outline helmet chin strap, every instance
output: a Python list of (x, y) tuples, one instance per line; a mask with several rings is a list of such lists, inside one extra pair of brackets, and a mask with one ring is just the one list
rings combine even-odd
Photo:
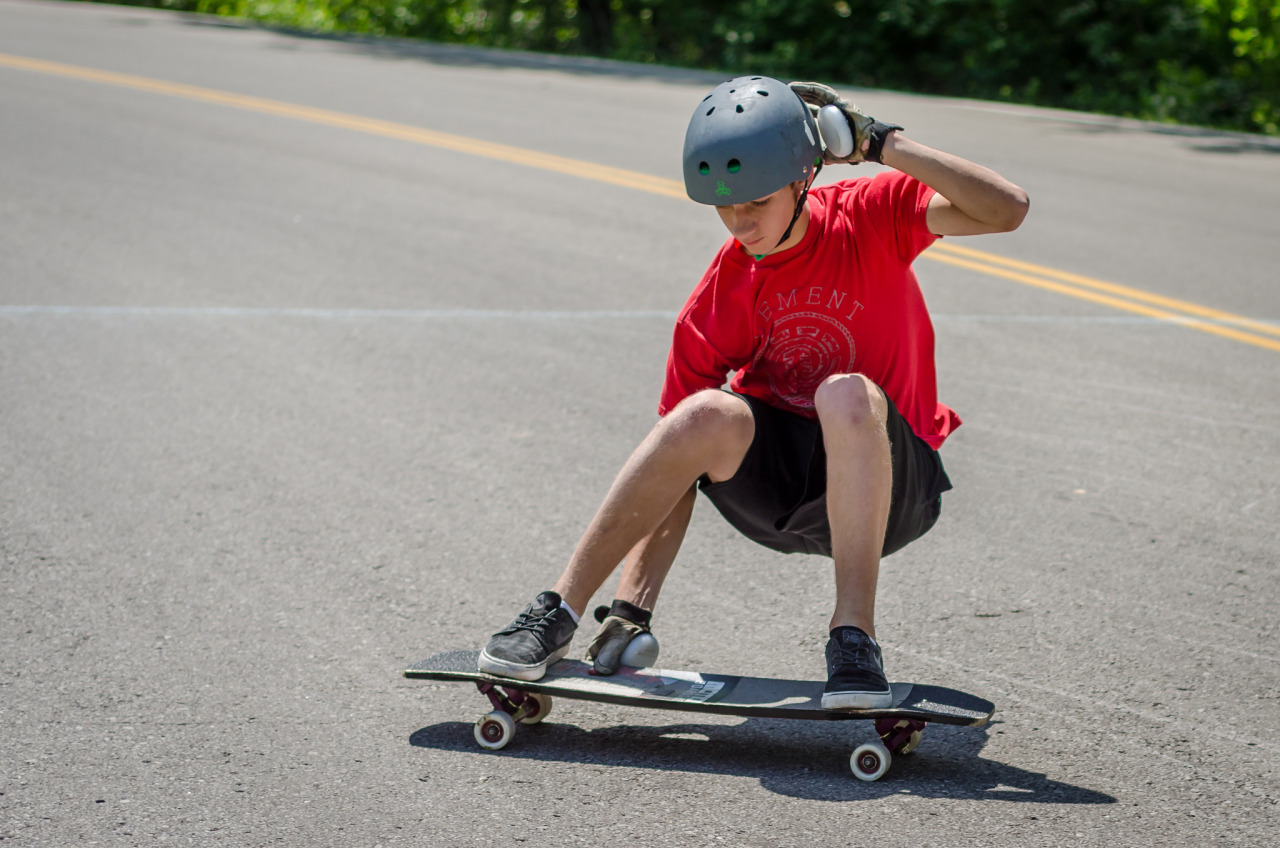
[[(790, 222), (783, 235), (773, 249), (775, 250), (790, 238), (793, 228), (804, 208), (808, 192), (811, 186), (822, 169), (823, 163), (819, 160), (812, 176), (807, 182), (798, 200)], [(765, 254), (754, 256), (757, 261), (763, 258)]]

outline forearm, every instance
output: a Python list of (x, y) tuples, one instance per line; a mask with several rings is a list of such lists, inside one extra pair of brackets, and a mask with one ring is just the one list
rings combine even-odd
[(993, 170), (917, 142), (900, 132), (890, 133), (883, 149), (882, 160), (884, 164), (909, 175), (932, 188), (949, 202), (951, 208), (976, 223), (977, 227), (967, 227), (964, 221), (944, 210), (938, 216), (943, 219), (933, 231), (940, 234), (966, 234), (974, 232), (1005, 232), (1018, 228), (1029, 209), (1028, 195), (1024, 190)]

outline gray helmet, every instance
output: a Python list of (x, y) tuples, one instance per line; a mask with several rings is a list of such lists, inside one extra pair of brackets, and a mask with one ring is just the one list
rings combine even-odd
[(739, 77), (717, 86), (697, 107), (686, 131), (683, 160), (685, 186), (689, 197), (700, 204), (723, 205), (748, 202), (771, 194), (791, 182), (811, 178), (822, 155), (816, 123), (804, 102), (785, 83), (766, 77)]

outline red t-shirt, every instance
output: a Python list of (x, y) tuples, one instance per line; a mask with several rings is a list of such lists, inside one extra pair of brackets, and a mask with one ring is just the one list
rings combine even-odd
[(933, 327), (911, 262), (938, 237), (926, 228), (926, 210), (934, 190), (904, 174), (892, 171), (813, 189), (807, 199), (812, 218), (800, 244), (757, 261), (732, 237), (720, 250), (678, 317), (658, 412), (663, 416), (685, 397), (703, 389), (720, 387), (731, 371), (730, 389), (808, 417), (815, 417), (813, 397), (820, 382), (834, 373), (861, 373), (883, 388), (916, 434), (936, 449), (961, 422), (952, 410), (937, 402)]

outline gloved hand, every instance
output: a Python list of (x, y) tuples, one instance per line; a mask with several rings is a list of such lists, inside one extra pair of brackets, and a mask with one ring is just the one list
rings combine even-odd
[(834, 105), (844, 114), (853, 136), (853, 152), (843, 157), (838, 157), (829, 151), (824, 150), (824, 161), (828, 164), (839, 163), (856, 164), (863, 161), (880, 163), (884, 144), (890, 132), (905, 129), (901, 126), (882, 123), (862, 113), (856, 105), (845, 100), (831, 87), (817, 82), (792, 82), (788, 85), (808, 106), (815, 117), (824, 105)]
[(658, 644), (649, 627), (652, 613), (626, 601), (615, 599), (611, 607), (601, 606), (595, 610), (595, 618), (602, 624), (587, 651), (587, 658), (593, 661), (595, 673), (605, 675), (614, 674), (622, 664), (634, 667), (650, 667), (657, 661)]

